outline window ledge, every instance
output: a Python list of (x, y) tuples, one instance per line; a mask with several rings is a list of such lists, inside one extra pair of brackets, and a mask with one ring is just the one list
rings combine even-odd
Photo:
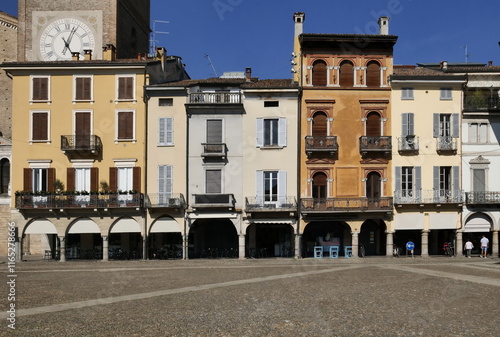
[(52, 142), (49, 140), (30, 140), (29, 142), (30, 146), (32, 144), (45, 143), (49, 144)]
[(93, 100), (73, 100), (72, 102), (73, 104), (82, 103), (88, 103), (93, 104), (96, 102)]
[(269, 145), (267, 146), (260, 146), (259, 148), (263, 150), (269, 150), (278, 149), (282, 149), (286, 146), (273, 145)]
[(174, 144), (173, 143), (169, 144), (163, 144), (159, 143), (161, 144), (157, 144), (157, 147), (174, 147)]
[(130, 142), (134, 144), (138, 141), (135, 139), (115, 139), (115, 144), (127, 142)]
[(130, 102), (137, 103), (137, 100), (135, 99), (115, 99), (115, 103), (118, 104), (116, 103), (126, 102)]
[(45, 103), (50, 105), (53, 102), (50, 100), (30, 100), (29, 102), (30, 104), (39, 103)]

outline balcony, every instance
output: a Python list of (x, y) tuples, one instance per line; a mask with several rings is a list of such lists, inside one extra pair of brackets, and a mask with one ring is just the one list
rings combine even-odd
[(484, 192), (466, 192), (465, 195), (465, 201), (467, 205), (482, 205), (486, 206), (491, 205), (499, 205), (500, 203), (500, 192), (497, 191), (493, 192), (486, 192), (482, 191)]
[(408, 135), (408, 136), (398, 138), (398, 151), (402, 153), (413, 153), (418, 152), (419, 148), (419, 138), (416, 136), (412, 135)]
[(362, 197), (358, 198), (301, 198), (301, 213), (333, 213), (366, 212), (392, 212), (393, 202), (393, 197), (385, 197), (373, 198)]
[(187, 206), (183, 195), (179, 193), (180, 194), (164, 193), (158, 193), (154, 194), (148, 194), (145, 202), (147, 208), (162, 208), (183, 209)]
[(500, 112), (500, 100), (497, 94), (493, 95), (489, 90), (487, 91), (477, 91), (470, 93), (466, 93), (464, 97), (464, 106), (463, 108), (464, 112)]
[(436, 148), (438, 152), (453, 152), (457, 151), (457, 139), (449, 136), (441, 136), (435, 139), (437, 140)]
[(339, 152), (338, 151), (337, 136), (306, 136), (305, 141), (306, 155), (310, 156), (313, 154), (320, 154), (325, 153), (331, 156)]
[(61, 135), (61, 150), (63, 153), (70, 154), (78, 153), (82, 154), (92, 154), (96, 155), (100, 153), (102, 149), (102, 145), (100, 137), (93, 135), (80, 136), (78, 135)]
[(401, 190), (395, 191), (394, 198), (394, 203), (399, 205), (406, 204), (458, 204), (463, 202), (463, 196), (462, 191), (458, 190), (453, 191), (451, 190), (420, 190), (416, 191), (410, 190)]
[(192, 208), (228, 208), (232, 209), (235, 205), (235, 199), (233, 194), (193, 194), (193, 201)]
[(202, 92), (200, 93), (193, 93), (189, 94), (189, 104), (241, 104), (241, 94), (238, 92), (222, 92), (210, 93)]
[(293, 212), (297, 211), (297, 203), (295, 197), (278, 197), (276, 201), (265, 201), (263, 197), (245, 197), (245, 211), (249, 213), (252, 212)]
[(103, 194), (63, 193), (59, 194), (47, 193), (26, 193), (22, 192), (15, 195), (15, 207), (21, 210), (44, 209), (75, 209), (90, 208), (94, 209), (123, 208), (142, 208), (144, 205), (144, 196), (140, 193), (127, 193), (123, 194), (115, 193)]
[(202, 143), (203, 151), (201, 155), (205, 160), (210, 159), (214, 159), (225, 160), (227, 155), (227, 148), (225, 143)]
[(392, 147), (392, 141), (390, 136), (381, 136), (375, 137), (361, 136), (360, 139), (360, 152), (364, 155), (371, 153), (379, 154), (380, 153), (387, 155), (391, 153)]

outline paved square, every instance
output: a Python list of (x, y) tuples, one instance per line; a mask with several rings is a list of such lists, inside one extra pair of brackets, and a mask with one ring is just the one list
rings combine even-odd
[(6, 264), (1, 264), (4, 281), (1, 288), (4, 295), (0, 316), (3, 322), (0, 335), (37, 336), (483, 336), (498, 336), (500, 325), (498, 306), (500, 299), (500, 259), (425, 258), (308, 259), (217, 260), (159, 261), (73, 262), (66, 263), (35, 261), (16, 263), (16, 331), (8, 331), (8, 273)]

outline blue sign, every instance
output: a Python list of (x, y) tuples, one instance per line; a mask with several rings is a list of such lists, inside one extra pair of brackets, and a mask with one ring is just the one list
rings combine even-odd
[(406, 247), (407, 250), (414, 250), (415, 246), (415, 245), (412, 241), (408, 241), (410, 242), (407, 242)]

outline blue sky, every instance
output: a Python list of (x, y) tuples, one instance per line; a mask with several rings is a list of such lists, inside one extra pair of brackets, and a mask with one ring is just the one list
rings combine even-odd
[[(467, 61), (487, 63), (490, 59), (496, 65), (500, 65), (500, 18), (500, 1), (496, 0), (151, 0), (151, 27), (155, 26), (157, 45), (166, 47), (169, 54), (181, 56), (188, 72), (192, 78), (206, 78), (216, 75), (206, 55), (208, 55), (217, 74), (221, 75), (225, 71), (242, 71), (251, 66), (253, 75), (262, 79), (271, 78), (291, 78), (290, 54), (293, 48), (293, 13), (299, 11), (305, 12), (304, 33), (375, 33), (376, 22), (379, 16), (386, 15), (390, 17), (389, 33), (399, 36), (394, 52), (395, 64), (410, 64), (436, 62), (444, 60), (451, 62), (464, 62), (468, 53)], [(17, 0), (0, 0), (0, 10), (16, 15)]]

